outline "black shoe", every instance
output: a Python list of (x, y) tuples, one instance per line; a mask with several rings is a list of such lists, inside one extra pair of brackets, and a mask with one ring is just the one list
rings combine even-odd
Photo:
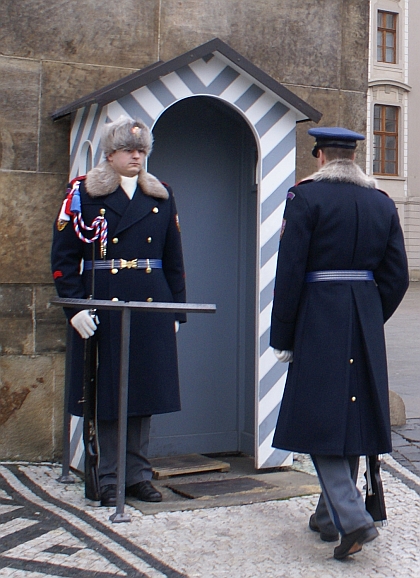
[(379, 534), (374, 524), (362, 527), (342, 537), (340, 545), (334, 549), (334, 559), (341, 560), (352, 554), (356, 553), (362, 550), (362, 545), (373, 540), (379, 535)]
[(101, 506), (107, 507), (111, 507), (116, 506), (117, 498), (117, 487), (114, 483), (109, 485), (106, 485), (102, 487), (100, 491), (101, 499)]
[(137, 498), (139, 500), (147, 502), (162, 502), (162, 494), (153, 486), (149, 480), (144, 480), (126, 488), (126, 496)]
[(339, 537), (338, 531), (337, 533), (331, 533), (322, 532), (319, 527), (316, 521), (316, 517), (314, 513), (310, 517), (309, 523), (309, 527), (312, 531), (321, 533), (320, 534), (320, 539), (326, 542), (331, 542), (338, 541)]

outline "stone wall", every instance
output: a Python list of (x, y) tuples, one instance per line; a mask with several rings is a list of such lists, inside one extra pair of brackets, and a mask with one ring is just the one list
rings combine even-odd
[[(63, 313), (48, 302), (55, 293), (49, 268), (49, 254), (52, 226), (67, 180), (70, 118), (52, 123), (49, 113), (74, 100), (159, 60), (169, 60), (215, 37), (220, 38), (321, 112), (323, 125), (346, 125), (360, 132), (365, 131), (369, 0), (308, 0), (292, 3), (282, 0), (128, 0), (98, 2), (94, 0), (52, 0), (43, 3), (36, 0), (4, 0), (0, 5), (0, 43), (2, 47), (0, 61), (0, 236), (0, 458), (33, 460), (54, 459), (60, 457), (65, 338), (65, 323)], [(315, 169), (310, 153), (311, 143), (305, 134), (310, 124), (304, 123), (298, 127), (298, 179)], [(362, 147), (359, 153), (362, 162), (364, 153)]]

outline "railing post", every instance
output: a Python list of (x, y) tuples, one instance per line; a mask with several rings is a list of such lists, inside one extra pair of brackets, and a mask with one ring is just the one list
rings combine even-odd
[(68, 405), (70, 388), (71, 372), (72, 346), (72, 328), (69, 322), (67, 320), (66, 341), (65, 376), (64, 395), (63, 429), (63, 433), (62, 444), (63, 448), (62, 463), (62, 471), (61, 476), (56, 480), (62, 483), (74, 483), (75, 481), (74, 477), (70, 475), (70, 415), (68, 412)]
[(131, 320), (131, 312), (129, 308), (123, 308), (122, 313), (121, 340), (120, 376), (119, 399), (118, 438), (118, 455), (117, 478), (117, 498), (116, 511), (108, 518), (114, 523), (130, 521), (130, 516), (124, 513), (125, 495), (126, 461), (127, 421), (128, 391), (129, 365), (130, 324)]

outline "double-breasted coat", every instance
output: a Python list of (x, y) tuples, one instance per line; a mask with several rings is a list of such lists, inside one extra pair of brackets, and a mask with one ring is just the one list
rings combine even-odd
[[(279, 250), (272, 316), (270, 345), (278, 350), (293, 350), (294, 358), (289, 368), (273, 442), (274, 447), (304, 453), (324, 455), (374, 455), (391, 451), (387, 366), (384, 333), (384, 324), (397, 308), (408, 286), (408, 271), (403, 236), (394, 202), (384, 193), (375, 188), (375, 181), (364, 174), (359, 167), (349, 160), (331, 161), (306, 181), (290, 189), (287, 198)], [(305, 282), (305, 273), (326, 270), (365, 270), (373, 272), (374, 281), (331, 281)]]
[[(103, 208), (108, 227), (107, 260), (157, 259), (162, 261), (162, 268), (154, 268), (149, 272), (144, 268), (125, 268), (117, 271), (96, 268), (94, 274), (94, 299), (136, 301), (185, 302), (185, 280), (179, 224), (174, 197), (171, 189), (143, 170), (139, 175), (137, 188), (131, 201), (119, 184), (119, 176), (107, 162), (88, 173), (86, 179), (79, 179), (82, 217), (86, 225), (90, 225)], [(145, 312), (133, 312), (131, 318), (128, 416), (143, 416), (180, 410), (176, 341), (174, 321), (185, 322), (185, 314)], [(70, 298), (86, 298), (92, 293), (92, 271), (84, 269), (81, 274), (81, 262), (92, 260), (92, 244), (85, 243), (76, 235), (72, 221), (66, 223), (58, 219), (54, 228), (52, 251), (52, 269), (58, 296)], [(112, 420), (118, 418), (118, 395), (120, 360), (121, 312), (101, 310), (97, 312), (100, 322), (97, 329), (98, 341), (98, 379), (97, 410), (99, 419)], [(73, 330), (73, 350), (69, 410), (73, 415), (82, 415), (83, 359), (83, 340)], [(100, 260), (99, 241), (95, 241), (95, 259)], [(65, 311), (69, 318), (77, 311), (69, 309)]]

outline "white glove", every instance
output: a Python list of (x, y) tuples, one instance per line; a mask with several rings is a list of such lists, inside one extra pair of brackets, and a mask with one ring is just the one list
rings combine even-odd
[(176, 321), (174, 322), (175, 326), (175, 332), (176, 334), (179, 330), (179, 328), (180, 324), (179, 321)]
[(274, 353), (278, 360), (285, 363), (287, 362), (292, 363), (293, 361), (293, 351), (284, 350), (280, 350), (274, 349)]
[(99, 320), (97, 316), (92, 317), (91, 313), (87, 310), (83, 310), (78, 312), (75, 316), (71, 318), (70, 323), (83, 339), (87, 339), (93, 335), (97, 328), (97, 324), (99, 324)]

